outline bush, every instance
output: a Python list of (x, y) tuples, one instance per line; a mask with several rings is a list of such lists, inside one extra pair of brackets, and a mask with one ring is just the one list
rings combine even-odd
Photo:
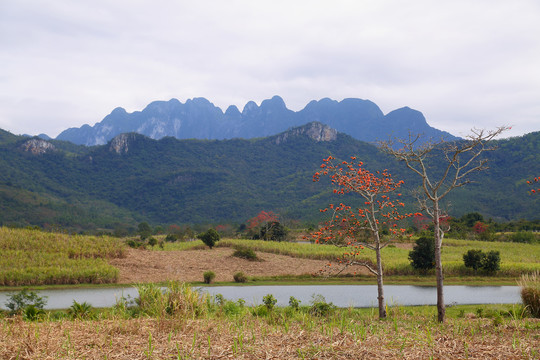
[(488, 253), (484, 253), (482, 250), (474, 249), (475, 250), (470, 250), (465, 254), (463, 256), (463, 260), (466, 267), (473, 268), (476, 272), (479, 268), (487, 272), (494, 272), (500, 269), (500, 251), (489, 251)]
[(532, 244), (537, 242), (537, 240), (533, 232), (531, 231), (519, 231), (514, 233), (513, 233), (509, 239), (513, 242), (524, 243), (528, 243)]
[(481, 268), (486, 271), (490, 272), (494, 272), (500, 270), (500, 252), (498, 251), (489, 251), (484, 257), (482, 261)]
[(207, 271), (203, 273), (204, 283), (209, 284), (212, 282), (216, 275), (213, 271)]
[(242, 272), (238, 272), (233, 275), (233, 277), (235, 282), (238, 283), (245, 283), (247, 280), (247, 276)]
[(331, 303), (327, 303), (325, 299), (322, 295), (315, 295), (312, 299), (312, 305), (309, 310), (309, 313), (314, 316), (326, 316), (337, 307)]
[(294, 297), (292, 295), (289, 300), (289, 305), (292, 309), (296, 310), (300, 309), (299, 308), (300, 301)]
[(271, 294), (268, 294), (263, 297), (263, 303), (268, 310), (272, 310), (276, 304), (277, 303), (277, 299)]
[(174, 242), (178, 241), (179, 237), (177, 234), (169, 234), (165, 237), (165, 241), (168, 242)]
[(474, 249), (470, 250), (465, 254), (463, 256), (464, 265), (469, 268), (473, 268), (476, 271), (481, 267), (483, 258), (485, 256), (482, 250)]
[(233, 256), (241, 258), (252, 261), (260, 260), (259, 259), (253, 249), (241, 246), (237, 246), (236, 248), (235, 246), (235, 251), (233, 254)]
[(212, 249), (216, 242), (220, 240), (220, 236), (218, 232), (214, 229), (210, 228), (212, 229), (209, 229), (205, 232), (198, 235), (197, 236), (200, 240), (211, 249)]
[(87, 319), (92, 317), (93, 313), (93, 309), (91, 305), (86, 302), (80, 303), (79, 303), (74, 300), (73, 303), (67, 312), (73, 319)]
[(262, 226), (261, 227), (259, 233), (259, 238), (264, 240), (281, 241), (287, 240), (286, 239), (288, 231), (281, 223), (277, 221), (272, 221), (274, 222), (269, 222)]
[(540, 272), (536, 271), (535, 273), (522, 275), (520, 280), (518, 284), (521, 288), (521, 295), (522, 301), (527, 310), (533, 317), (540, 318)]
[(410, 251), (408, 257), (411, 262), (411, 266), (416, 269), (421, 270), (427, 270), (435, 268), (435, 258), (434, 239), (435, 238), (423, 235), (417, 239), (412, 251)]
[(46, 297), (42, 297), (38, 296), (36, 292), (30, 291), (27, 289), (23, 289), (18, 293), (10, 295), (6, 304), (6, 305), (11, 315), (18, 314), (23, 314), (27, 312), (38, 312), (42, 311), (47, 302)]

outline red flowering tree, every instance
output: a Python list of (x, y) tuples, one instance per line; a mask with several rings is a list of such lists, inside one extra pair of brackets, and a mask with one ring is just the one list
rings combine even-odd
[(268, 212), (263, 210), (256, 216), (252, 218), (247, 221), (247, 228), (252, 234), (255, 230), (258, 232), (261, 226), (264, 226), (264, 233), (267, 238), (271, 233), (269, 230), (273, 224), (279, 223), (278, 219), (279, 215), (271, 211)]
[[(534, 180), (530, 181), (528, 179), (527, 183), (531, 188), (530, 190), (532, 194), (539, 193), (540, 193), (540, 185), (538, 184), (540, 180), (540, 177), (535, 177)], [(535, 188), (536, 186), (536, 190)]]
[[(387, 228), (393, 236), (405, 234), (405, 229), (398, 228), (397, 222), (406, 217), (412, 216), (412, 214), (400, 214), (399, 209), (404, 207), (404, 203), (391, 198), (392, 193), (402, 185), (404, 181), (394, 181), (387, 170), (374, 174), (363, 168), (363, 162), (355, 162), (356, 158), (351, 156), (351, 162), (344, 161), (335, 165), (334, 159), (331, 155), (322, 163), (320, 172), (315, 173), (313, 180), (318, 182), (320, 177), (328, 174), (334, 187), (334, 194), (354, 193), (360, 195), (362, 206), (354, 208), (340, 203), (338, 207), (332, 204), (327, 208), (319, 211), (324, 212), (331, 212), (331, 218), (317, 231), (311, 234), (316, 243), (325, 243), (347, 248), (342, 258), (338, 259), (340, 267), (339, 272), (352, 265), (364, 266), (377, 277), (379, 318), (386, 318), (383, 283), (383, 271), (381, 250), (388, 245), (392, 238), (384, 239), (379, 232), (383, 228)], [(360, 251), (365, 248), (375, 251), (376, 257), (376, 264), (359, 258)], [(397, 193), (396, 198), (402, 195)]]

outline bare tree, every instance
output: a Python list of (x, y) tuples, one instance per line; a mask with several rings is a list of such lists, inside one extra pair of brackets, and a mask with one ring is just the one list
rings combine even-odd
[[(404, 162), (408, 168), (421, 177), (422, 183), (421, 190), (416, 194), (422, 210), (426, 212), (432, 219), (434, 226), (436, 274), (437, 288), (437, 299), (438, 321), (445, 322), (445, 308), (443, 286), (443, 271), (441, 257), (442, 243), (445, 231), (441, 226), (441, 219), (446, 215), (441, 208), (441, 200), (454, 189), (470, 183), (469, 174), (487, 169), (487, 159), (480, 157), (483, 152), (496, 149), (488, 146), (488, 142), (509, 128), (503, 126), (491, 131), (472, 129), (470, 134), (464, 140), (449, 142), (442, 140), (435, 142), (429, 141), (421, 145), (417, 145), (422, 136), (410, 134), (408, 139), (391, 140), (379, 142), (379, 147), (385, 152)], [(433, 169), (429, 167), (428, 159), (436, 156), (437, 160), (445, 162), (442, 173), (433, 174)], [(437, 182), (434, 177), (440, 177)]]

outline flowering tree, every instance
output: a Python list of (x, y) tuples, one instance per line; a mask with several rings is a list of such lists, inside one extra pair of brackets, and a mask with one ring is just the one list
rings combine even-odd
[[(441, 207), (441, 202), (453, 189), (464, 186), (470, 182), (469, 177), (472, 173), (486, 169), (487, 159), (481, 159), (482, 152), (496, 149), (487, 145), (490, 141), (509, 128), (504, 126), (491, 131), (473, 129), (465, 140), (454, 142), (447, 142), (442, 139), (436, 142), (429, 141), (420, 147), (417, 143), (421, 136), (410, 134), (408, 139), (401, 139), (384, 141), (379, 143), (380, 148), (385, 152), (404, 162), (407, 167), (421, 178), (422, 185), (417, 197), (421, 208), (431, 217), (434, 227), (435, 253), (437, 288), (437, 300), (438, 322), (445, 322), (445, 308), (443, 286), (443, 273), (441, 253), (444, 230), (439, 220), (446, 215)], [(430, 165), (430, 157), (436, 161), (444, 163), (442, 174), (433, 173), (433, 169)]]
[(268, 236), (271, 236), (271, 231), (269, 231), (274, 224), (279, 223), (278, 219), (279, 215), (271, 211), (265, 211), (263, 210), (256, 216), (252, 218), (247, 221), (247, 227), (250, 232), (257, 230), (258, 231), (261, 226), (264, 226), (264, 232), (266, 239), (264, 240), (268, 240)]
[[(365, 267), (372, 273), (377, 276), (379, 317), (386, 318), (383, 284), (383, 272), (381, 250), (388, 245), (391, 239), (382, 239), (380, 231), (383, 227), (388, 229), (392, 235), (404, 234), (406, 229), (398, 229), (396, 222), (413, 214), (400, 214), (399, 209), (405, 205), (398, 200), (391, 199), (390, 195), (403, 184), (403, 181), (397, 181), (393, 180), (387, 170), (374, 174), (363, 168), (363, 162), (355, 162), (356, 158), (351, 156), (351, 162), (344, 161), (338, 164), (334, 163), (335, 158), (331, 156), (324, 160), (320, 172), (315, 173), (313, 180), (319, 182), (320, 176), (329, 175), (334, 188), (334, 194), (356, 193), (362, 197), (363, 206), (354, 209), (341, 203), (337, 207), (332, 204), (327, 208), (319, 211), (324, 212), (331, 212), (331, 218), (317, 231), (311, 234), (316, 243), (327, 243), (347, 248), (342, 258), (338, 259), (341, 266), (340, 272), (351, 265), (360, 265)], [(376, 254), (376, 264), (359, 258), (360, 251), (365, 248), (373, 250)], [(397, 193), (397, 197), (402, 195)]]
[(537, 188), (540, 177), (535, 177), (533, 181), (527, 181), (527, 184), (532, 187), (530, 191), (534, 194), (536, 193), (540, 193), (540, 188), (534, 189), (535, 186)]

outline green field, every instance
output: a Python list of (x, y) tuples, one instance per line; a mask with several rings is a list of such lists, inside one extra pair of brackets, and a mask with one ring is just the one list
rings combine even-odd
[(40, 285), (49, 284), (77, 284), (81, 283), (98, 284), (116, 282), (119, 270), (108, 264), (107, 259), (123, 256), (125, 247), (122, 241), (116, 238), (72, 235), (57, 233), (48, 233), (37, 230), (15, 229), (0, 227), (0, 286)]

